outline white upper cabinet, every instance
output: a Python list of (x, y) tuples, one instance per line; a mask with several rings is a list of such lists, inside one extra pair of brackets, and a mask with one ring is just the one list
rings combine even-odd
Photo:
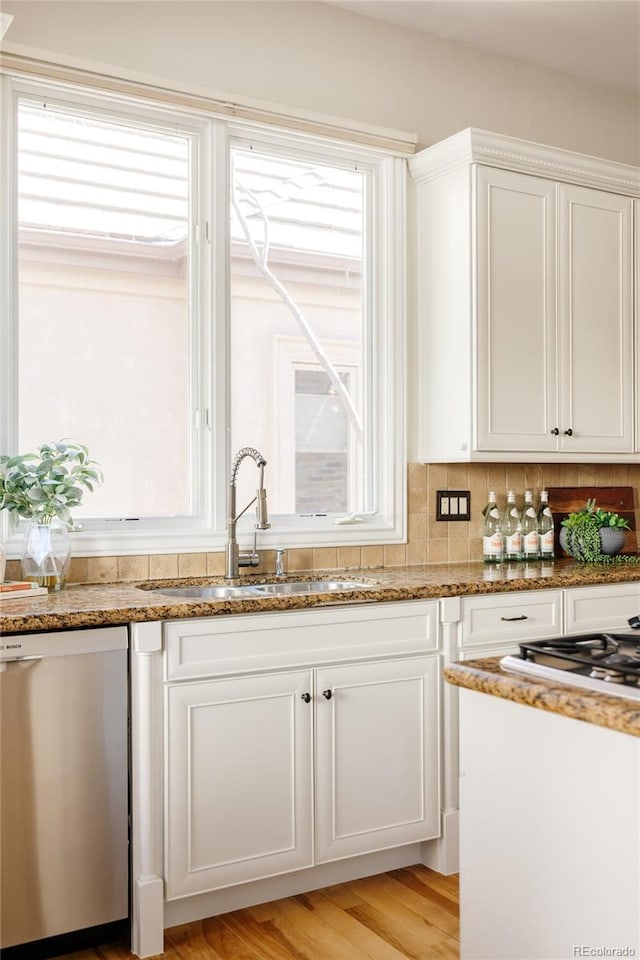
[(640, 195), (640, 169), (468, 129), (418, 155), (410, 162), (418, 193), (419, 456), (422, 461), (622, 461), (635, 459), (633, 251), (633, 195)]

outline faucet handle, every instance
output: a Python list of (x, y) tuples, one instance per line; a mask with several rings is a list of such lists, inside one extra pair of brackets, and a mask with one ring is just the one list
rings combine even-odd
[(284, 565), (285, 553), (285, 549), (276, 549), (275, 554), (275, 575), (278, 577), (284, 577), (285, 575)]

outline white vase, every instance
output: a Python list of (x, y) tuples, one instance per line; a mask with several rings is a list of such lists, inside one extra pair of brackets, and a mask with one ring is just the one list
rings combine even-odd
[(33, 581), (52, 590), (59, 590), (65, 582), (71, 555), (69, 534), (67, 525), (58, 519), (54, 518), (48, 521), (32, 520), (28, 522), (24, 536), (21, 565), (23, 579)]

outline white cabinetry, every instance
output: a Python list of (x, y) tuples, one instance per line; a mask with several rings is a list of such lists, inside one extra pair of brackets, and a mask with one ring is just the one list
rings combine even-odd
[(439, 834), (439, 665), (436, 602), (409, 602), (296, 613), (234, 616), (172, 623), (165, 626), (166, 797), (165, 874), (167, 900), (197, 894), (330, 861), (432, 838)]
[(438, 705), (439, 657), (427, 657), (328, 667), (318, 670), (316, 678), (316, 861), (322, 862), (437, 836), (439, 832), (438, 726), (434, 713)]
[(469, 129), (417, 155), (410, 163), (418, 194), (419, 458), (425, 462), (506, 459), (524, 461), (634, 460), (633, 262), (633, 195), (640, 193), (640, 170)]
[(597, 631), (618, 630), (629, 630), (628, 619), (640, 614), (640, 582), (631, 582), (624, 584), (613, 584), (609, 586), (580, 587), (566, 590), (565, 600), (565, 634), (579, 634)]
[(312, 863), (311, 809), (312, 731), (312, 706), (301, 698), (311, 695), (312, 681), (311, 671), (173, 684), (167, 690), (167, 727), (169, 735), (167, 762), (167, 803), (166, 896), (170, 899), (307, 866)]

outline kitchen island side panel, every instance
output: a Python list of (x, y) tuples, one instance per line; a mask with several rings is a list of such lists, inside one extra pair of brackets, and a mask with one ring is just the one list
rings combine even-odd
[(460, 689), (460, 852), (461, 960), (555, 960), (583, 955), (575, 951), (581, 947), (630, 949), (629, 957), (640, 954), (640, 739), (468, 689)]

